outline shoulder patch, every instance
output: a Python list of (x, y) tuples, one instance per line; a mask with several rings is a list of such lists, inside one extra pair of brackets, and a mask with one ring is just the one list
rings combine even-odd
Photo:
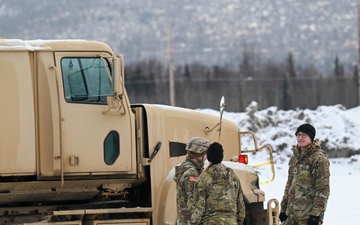
[(194, 183), (198, 182), (198, 177), (192, 176), (190, 176), (189, 179), (190, 182), (196, 182)]

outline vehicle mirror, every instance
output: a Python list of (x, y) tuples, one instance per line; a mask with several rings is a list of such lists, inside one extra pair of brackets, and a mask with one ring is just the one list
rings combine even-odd
[(220, 102), (220, 114), (223, 114), (224, 111), (226, 106), (225, 101), (225, 99), (223, 95)]
[(114, 88), (113, 86), (115, 95), (120, 96), (122, 96), (124, 91), (124, 59), (122, 55), (118, 55), (120, 56), (115, 57), (113, 62), (113, 66)]

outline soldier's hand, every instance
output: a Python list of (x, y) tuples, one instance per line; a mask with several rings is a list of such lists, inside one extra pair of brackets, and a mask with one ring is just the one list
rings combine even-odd
[(320, 219), (320, 218), (321, 217), (317, 216), (310, 215), (309, 219), (308, 220), (307, 225), (319, 225)]
[(285, 213), (281, 212), (279, 215), (279, 218), (281, 222), (285, 221), (288, 217)]

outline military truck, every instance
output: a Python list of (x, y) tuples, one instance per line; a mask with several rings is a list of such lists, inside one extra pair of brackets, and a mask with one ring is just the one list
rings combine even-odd
[[(264, 192), (260, 188), (258, 175), (252, 166), (241, 163), (243, 156), (237, 157), (243, 153), (255, 153), (265, 149), (269, 152), (269, 161), (264, 163), (270, 166), (270, 170), (274, 173), (271, 147), (267, 146), (258, 147), (254, 134), (250, 132), (241, 132), (235, 123), (221, 117), (226, 104), (222, 100), (219, 117), (194, 110), (163, 105), (139, 104), (130, 104), (124, 84), (124, 56), (115, 54), (107, 44), (95, 41), (83, 40), (34, 40), (0, 39), (0, 102), (1, 106), (0, 125), (0, 224), (111, 225), (123, 224), (140, 225), (175, 224), (176, 212), (176, 201), (175, 184), (172, 178), (174, 174), (174, 167), (185, 159), (185, 145), (193, 137), (204, 137), (212, 142), (220, 140), (225, 150), (226, 165), (233, 168), (241, 180), (247, 211), (246, 224), (257, 225), (277, 225), (278, 203), (273, 199), (266, 204)], [(251, 150), (241, 150), (241, 137), (244, 133), (253, 135), (255, 148)]]

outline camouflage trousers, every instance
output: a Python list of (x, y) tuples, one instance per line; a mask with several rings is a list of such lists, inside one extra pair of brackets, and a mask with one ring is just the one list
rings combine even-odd
[(290, 219), (289, 217), (287, 220), (281, 223), (281, 225), (307, 225), (307, 220), (299, 221)]
[(188, 225), (188, 223), (189, 219), (179, 218), (177, 218), (175, 225)]
[(222, 217), (213, 217), (215, 218), (211, 218), (205, 221), (200, 221), (202, 222), (198, 225), (242, 225), (242, 223), (238, 223), (235, 219)]
[[(289, 217), (288, 219), (281, 223), (281, 225), (307, 225), (308, 219), (299, 220)], [(322, 224), (320, 221), (319, 225)]]

